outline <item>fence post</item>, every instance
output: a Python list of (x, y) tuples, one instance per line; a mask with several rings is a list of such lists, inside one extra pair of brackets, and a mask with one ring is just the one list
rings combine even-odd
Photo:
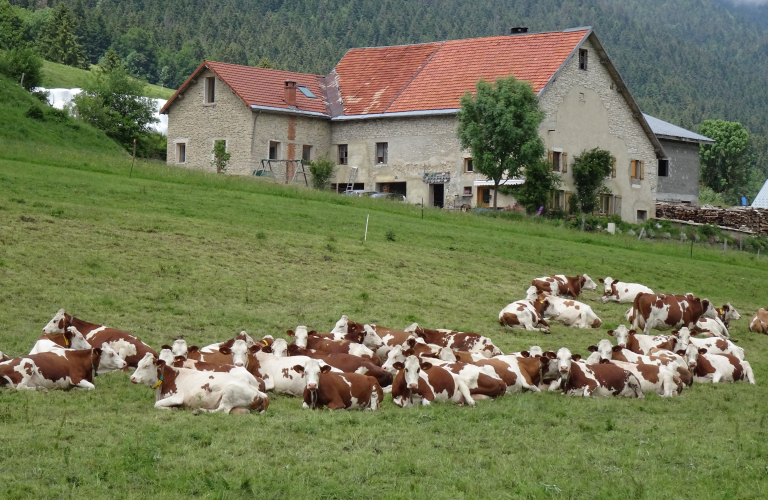
[(638, 241), (643, 237), (645, 230), (644, 226), (643, 228), (642, 226), (640, 233), (638, 237)]
[(724, 254), (726, 253), (727, 249), (727, 238), (724, 237)]
[(581, 229), (582, 233), (584, 230), (585, 220), (585, 216), (586, 215), (582, 214), (581, 223)]

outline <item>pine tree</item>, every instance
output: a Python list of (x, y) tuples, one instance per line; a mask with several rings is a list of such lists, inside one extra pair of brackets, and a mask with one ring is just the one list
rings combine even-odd
[(23, 43), (24, 37), (24, 30), (23, 21), (7, 0), (0, 2), (0, 49), (4, 50), (8, 50), (19, 47)]
[(101, 56), (107, 51), (112, 41), (108, 30), (104, 15), (100, 9), (95, 9), (89, 16), (85, 31), (83, 42), (88, 59), (92, 64), (96, 64)]
[(87, 70), (89, 67), (85, 53), (75, 33), (75, 26), (70, 12), (66, 3), (60, 3), (53, 16), (43, 29), (43, 38), (41, 42), (41, 52), (44, 58), (51, 61)]

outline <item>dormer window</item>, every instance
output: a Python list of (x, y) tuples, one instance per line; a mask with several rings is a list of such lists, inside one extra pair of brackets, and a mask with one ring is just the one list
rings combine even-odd
[(300, 84), (297, 88), (301, 91), (303, 95), (304, 95), (308, 98), (316, 99), (317, 98), (311, 90), (310, 90), (305, 86), (301, 86)]
[(584, 49), (580, 49), (579, 52), (579, 69), (585, 71), (587, 70), (588, 64), (588, 50)]

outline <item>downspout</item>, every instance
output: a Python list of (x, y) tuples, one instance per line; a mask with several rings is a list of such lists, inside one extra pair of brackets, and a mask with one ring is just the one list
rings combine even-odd
[[(255, 151), (256, 128), (256, 123), (259, 116), (261, 112), (261, 110), (259, 110), (255, 115), (254, 117), (252, 131), (251, 152), (251, 156), (253, 160), (258, 160), (254, 157)], [(255, 166), (258, 168), (259, 164)]]

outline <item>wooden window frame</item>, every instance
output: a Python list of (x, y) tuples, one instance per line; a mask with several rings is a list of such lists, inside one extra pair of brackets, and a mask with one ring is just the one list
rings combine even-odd
[(384, 165), (388, 163), (388, 142), (380, 142), (376, 144), (376, 165)]
[(464, 172), (467, 173), (474, 173), (473, 159), (471, 157), (467, 158), (464, 158)]
[(205, 95), (204, 104), (216, 104), (215, 96), (216, 92), (215, 91), (215, 80), (216, 80), (215, 76), (205, 77)]
[(348, 165), (348, 144), (337, 144), (337, 160), (339, 165)]
[(311, 161), (312, 159), (312, 154), (313, 146), (311, 145), (303, 145), (302, 148), (302, 161)]
[[(281, 147), (281, 143), (278, 141), (269, 141), (268, 148), (268, 159), (271, 160), (278, 160), (280, 159)], [(273, 144), (275, 147), (275, 156), (273, 159), (272, 154), (272, 150)]]
[(176, 163), (182, 164), (186, 163), (186, 142), (180, 142), (176, 144)]
[(638, 180), (644, 180), (644, 161), (634, 159), (630, 161), (630, 175), (631, 179)]
[(588, 70), (588, 55), (589, 51), (586, 49), (579, 49), (579, 70), (586, 71)]

